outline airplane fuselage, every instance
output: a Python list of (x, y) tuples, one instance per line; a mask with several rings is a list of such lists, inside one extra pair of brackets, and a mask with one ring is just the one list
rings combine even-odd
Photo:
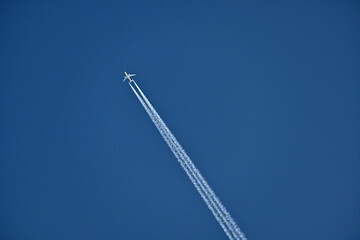
[(129, 74), (126, 73), (128, 72), (124, 72), (127, 78), (128, 80), (129, 78), (129, 82), (132, 82), (133, 81), (129, 75)]

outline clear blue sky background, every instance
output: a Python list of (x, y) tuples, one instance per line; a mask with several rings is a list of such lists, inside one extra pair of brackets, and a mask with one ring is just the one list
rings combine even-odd
[(0, 107), (0, 239), (227, 239), (225, 235), (149, 119), (127, 84), (121, 82), (124, 70), (137, 74), (136, 80), (249, 239), (360, 239), (360, 5), (358, 1), (278, 1), (274, 4), (267, 1), (112, 1), (2, 1), (0, 5)]

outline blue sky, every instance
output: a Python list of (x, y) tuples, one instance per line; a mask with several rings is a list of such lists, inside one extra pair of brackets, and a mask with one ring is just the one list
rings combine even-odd
[(127, 84), (122, 84), (123, 70), (137, 74), (135, 79), (249, 239), (360, 239), (360, 203), (360, 4), (356, 1), (257, 1), (111, 1), (2, 1), (0, 7), (0, 230), (0, 239), (227, 239), (225, 235), (157, 131)]

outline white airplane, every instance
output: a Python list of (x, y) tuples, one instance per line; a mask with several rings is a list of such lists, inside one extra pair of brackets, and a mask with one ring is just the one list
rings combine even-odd
[(130, 82), (134, 81), (132, 80), (131, 77), (137, 75), (135, 74), (129, 74), (125, 72), (124, 71), (125, 75), (123, 82), (127, 79), (129, 79)]

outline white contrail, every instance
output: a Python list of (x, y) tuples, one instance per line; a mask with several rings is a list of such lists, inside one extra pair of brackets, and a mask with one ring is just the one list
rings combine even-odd
[(205, 193), (208, 197), (211, 203), (215, 208), (220, 215), (222, 219), (230, 230), (236, 239), (246, 239), (244, 235), (237, 226), (236, 224), (220, 201), (214, 193), (193, 163), (184, 150), (167, 127), (165, 123), (164, 123), (159, 115), (153, 107), (147, 98), (136, 83), (137, 82), (133, 82), (140, 93), (143, 99), (150, 109), (153, 114), (158, 120), (161, 124), (166, 133), (169, 137), (177, 150), (181, 156), (186, 165), (194, 176), (200, 186)]
[(200, 184), (207, 190), (204, 190), (209, 197), (211, 202), (215, 201), (217, 206), (221, 209), (220, 213), (224, 219), (225, 222), (230, 225), (229, 227), (235, 236), (238, 236), (239, 239), (246, 239), (246, 238), (230, 215), (229, 213), (223, 205), (205, 180), (186, 153), (182, 147), (173, 135), (154, 108), (142, 91), (134, 80), (134, 83), (144, 100), (152, 112), (160, 122), (172, 141), (175, 146), (178, 150), (185, 162), (189, 165), (192, 172), (194, 172), (195, 177), (201, 182)]
[[(192, 181), (196, 188), (199, 192), (210, 209), (231, 240), (232, 238), (228, 231), (229, 229), (233, 235), (234, 239), (240, 239), (245, 240), (245, 237), (218, 198), (207, 183), (179, 143), (178, 142), (168, 128), (136, 83), (134, 82), (137, 89), (140, 93), (142, 97), (142, 99), (131, 85), (130, 85), (136, 95), (153, 121), (163, 137)], [(222, 224), (226, 223), (226, 227)]]
[[(179, 149), (177, 150), (182, 155), (181, 157), (185, 163), (190, 169), (191, 173), (195, 175), (195, 177), (202, 189), (209, 198), (211, 203), (215, 208), (219, 214), (220, 214), (222, 219), (226, 224), (234, 235), (235, 239), (246, 239), (245, 237), (236, 225), (226, 210), (213, 192), (201, 175), (179, 144), (166, 126), (163, 122), (160, 117), (142, 92), (137, 85), (136, 85), (140, 93), (148, 105), (148, 107), (152, 108), (151, 111), (162, 123), (163, 127), (161, 128), (165, 128), (171, 139), (175, 144), (175, 149)], [(204, 189), (203, 183), (207, 184), (206, 185), (207, 190)], [(224, 211), (220, 213), (219, 207)], [(192, 166), (190, 168), (189, 164), (190, 162)], [(201, 180), (199, 180), (198, 176), (199, 176)], [(207, 191), (210, 189), (209, 193)], [(215, 199), (215, 203), (214, 201), (213, 199)], [(223, 215), (225, 212), (225, 216)], [(180, 151), (179, 148), (180, 146)]]
[[(153, 121), (161, 134), (167, 143), (178, 160), (186, 172), (204, 200), (224, 230), (231, 240), (232, 238), (228, 231), (229, 229), (237, 240), (238, 239), (232, 228), (227, 229), (229, 225), (226, 221), (225, 217), (222, 214), (218, 207), (209, 196), (209, 195), (204, 188), (200, 181), (192, 170), (187, 162), (183, 158), (183, 157), (171, 140), (164, 129), (164, 127), (153, 114), (149, 108), (144, 104), (142, 99), (140, 97), (140, 101), (148, 113), (150, 117)], [(226, 226), (223, 226), (225, 222)]]
[(172, 143), (166, 134), (165, 134), (163, 129), (159, 122), (152, 113), (151, 111), (133, 87), (129, 84), (133, 91), (144, 108), (153, 122), (168, 145), (182, 167), (185, 171), (188, 176), (195, 187), (200, 194), (203, 199), (208, 207), (211, 211), (227, 235), (230, 239), (234, 239), (227, 228), (224, 224), (223, 220), (219, 217), (219, 212), (214, 209), (213, 205), (209, 202), (208, 198), (203, 192), (197, 182), (197, 179), (195, 179), (189, 170), (185, 165), (184, 161), (181, 158), (178, 152), (174, 147)]

